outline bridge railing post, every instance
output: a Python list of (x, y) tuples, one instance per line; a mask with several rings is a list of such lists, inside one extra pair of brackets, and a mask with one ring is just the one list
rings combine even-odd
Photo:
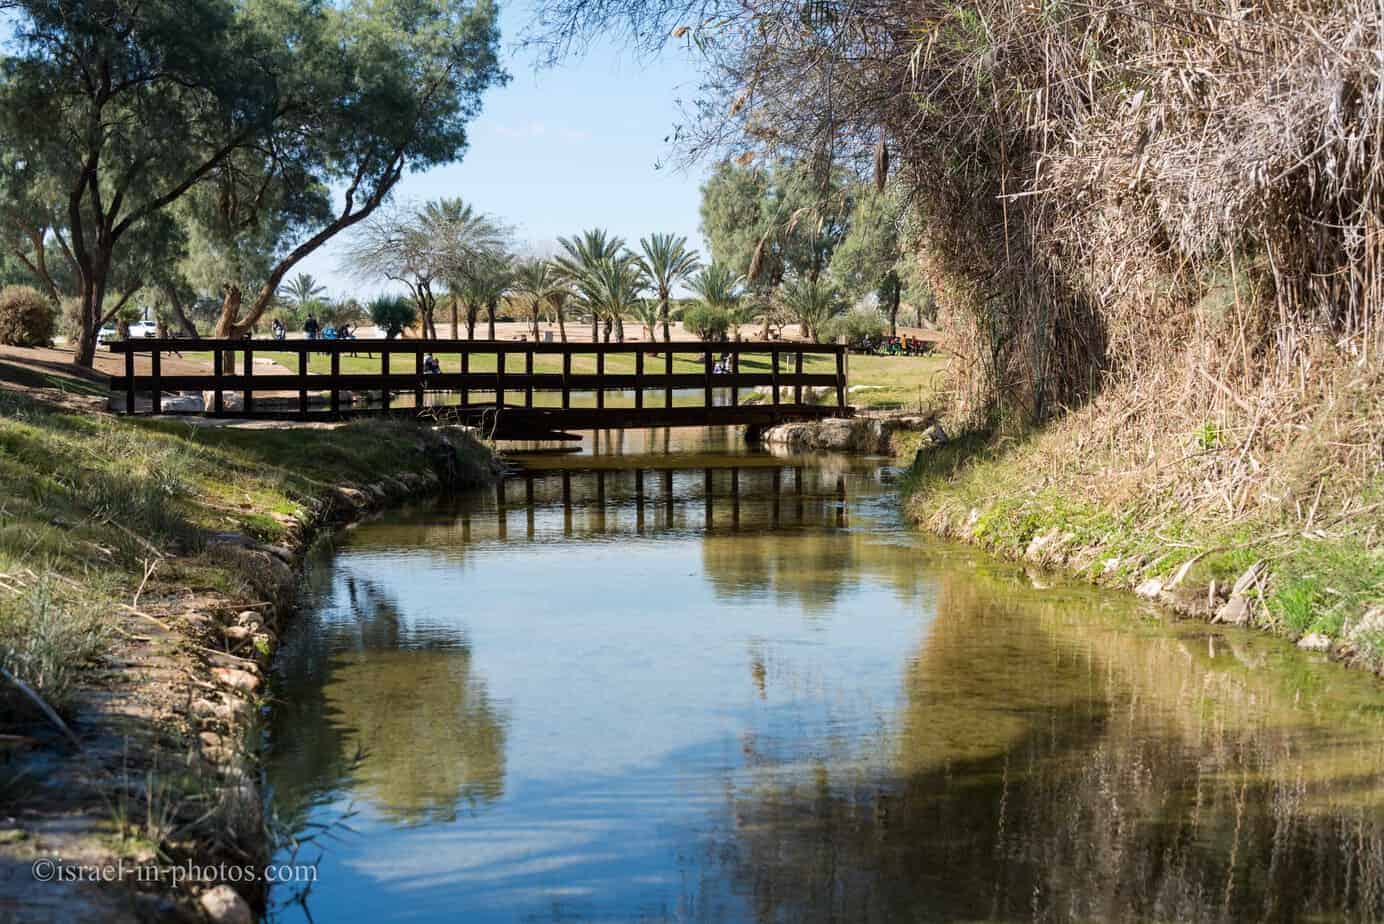
[(707, 412), (709, 418), (709, 412), (713, 405), (713, 367), (712, 352), (706, 349), (703, 353), (704, 377), (704, 408)]
[(308, 412), (308, 399), (307, 384), (309, 357), (307, 351), (299, 351), (298, 356), (298, 376), (300, 385), (298, 396), (300, 416), (306, 416)]
[[(665, 361), (665, 376), (672, 377), (674, 366), (674, 356), (672, 342), (666, 344)], [(665, 408), (670, 410), (673, 406), (673, 389), (670, 383), (665, 387)]]
[[(534, 373), (534, 351), (531, 349), (525, 353), (525, 373), (528, 378), (525, 389), (525, 406), (531, 408), (534, 406), (534, 390), (532, 381), (532, 377)], [(530, 480), (528, 489), (532, 490), (532, 483)]]
[[(800, 349), (795, 352), (794, 365), (794, 373), (797, 377), (803, 374), (804, 352)], [(801, 382), (795, 382), (794, 387), (794, 405), (802, 405), (803, 401), (803, 394)]]
[(242, 371), (244, 378), (242, 401), (244, 413), (248, 416), (253, 413), (254, 398), (253, 393), (253, 386), (251, 380), (253, 376), (253, 350), (247, 347), (244, 351)]
[(219, 349), (213, 349), (213, 414), (220, 417), (224, 411), (224, 393), (223, 389), (224, 361), (226, 353)]
[(564, 352), (562, 359), (562, 408), (565, 410), (570, 408), (570, 403), (571, 395), (570, 390), (571, 362), (572, 356), (571, 352)]
[(155, 347), (151, 355), (151, 370), (152, 382), (151, 387), (152, 413), (161, 414), (162, 393), (161, 370), (161, 351)]
[(340, 352), (333, 352), (330, 357), (330, 377), (331, 381), (330, 396), (330, 404), (332, 417), (340, 416), (340, 390), (339, 386), (340, 366)]
[(423, 384), (425, 375), (423, 360), (423, 352), (420, 348), (414, 352), (415, 361), (414, 365), (415, 383), (414, 393), (415, 405), (415, 411), (421, 411), (424, 405), (425, 397)]
[(635, 353), (635, 409), (643, 409), (644, 404), (643, 400), (644, 396), (644, 353), (642, 350)]
[(847, 353), (845, 345), (838, 345), (836, 351), (836, 382), (837, 404), (838, 408), (846, 408)]
[(135, 369), (135, 359), (133, 351), (126, 351), (124, 359), (126, 382), (126, 413), (133, 416), (136, 412)]
[(780, 351), (776, 349), (771, 351), (772, 399), (772, 403), (776, 408), (780, 403)]
[[(596, 352), (596, 374), (598, 378), (604, 375), (605, 369), (605, 352)], [(596, 405), (597, 409), (604, 409), (605, 405), (605, 399), (604, 390), (599, 381), (596, 385)]]
[(497, 349), (496, 354), (496, 375), (495, 398), (495, 408), (498, 410), (504, 407), (505, 394), (504, 375), (505, 377), (506, 353), (502, 350)]

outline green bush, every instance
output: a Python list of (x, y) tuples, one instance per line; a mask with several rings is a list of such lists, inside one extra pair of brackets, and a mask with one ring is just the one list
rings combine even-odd
[(724, 340), (729, 332), (731, 321), (730, 315), (724, 310), (701, 305), (686, 308), (682, 315), (683, 326), (701, 340)]
[(848, 343), (856, 343), (868, 336), (876, 340), (884, 337), (888, 330), (887, 321), (879, 311), (872, 309), (855, 309), (827, 321), (822, 327), (820, 339), (824, 342), (836, 342), (843, 335)]
[(0, 344), (23, 347), (47, 346), (51, 344), (55, 323), (54, 308), (49, 299), (31, 286), (7, 286), (0, 291)]
[(415, 324), (418, 318), (417, 306), (409, 299), (398, 295), (378, 297), (369, 303), (368, 312), (372, 323), (385, 333), (387, 339), (392, 339)]

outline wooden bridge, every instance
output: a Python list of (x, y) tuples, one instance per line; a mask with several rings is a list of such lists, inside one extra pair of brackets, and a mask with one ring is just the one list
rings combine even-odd
[[(255, 419), (333, 420), (364, 414), (410, 415), (478, 426), (488, 435), (504, 438), (564, 437), (574, 430), (721, 425), (765, 426), (786, 421), (848, 415), (846, 346), (789, 342), (557, 343), (459, 340), (222, 340), (144, 339), (111, 343), (110, 351), (124, 355), (124, 375), (111, 377), (112, 406), (125, 413), (189, 413)], [(212, 372), (167, 374), (161, 370), (165, 356), (208, 353)], [(271, 359), (278, 368), (256, 371), (256, 356)], [(427, 372), (425, 356), (436, 358), (440, 371)]]

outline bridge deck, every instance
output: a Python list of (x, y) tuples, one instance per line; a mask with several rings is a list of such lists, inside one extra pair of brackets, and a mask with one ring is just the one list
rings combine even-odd
[[(846, 403), (847, 357), (844, 346), (784, 342), (569, 344), (510, 341), (394, 340), (319, 341), (233, 340), (136, 340), (111, 343), (111, 351), (125, 355), (125, 375), (111, 377), (112, 392), (124, 398), (123, 413), (169, 412), (164, 399), (174, 392), (192, 392), (198, 397), (180, 403), (180, 412), (255, 419), (331, 420), (364, 414), (416, 415), (476, 424), (500, 436), (555, 435), (567, 430), (726, 424), (766, 425), (789, 420), (851, 415)], [(214, 369), (206, 374), (162, 375), (160, 358), (170, 352), (211, 351)], [(255, 373), (255, 353), (289, 354), (297, 372)], [(821, 356), (830, 372), (804, 372), (804, 359)], [(314, 356), (328, 360), (329, 371), (313, 372), (308, 369)], [(443, 370), (425, 373), (425, 355), (436, 357)], [(136, 374), (136, 355), (148, 355), (149, 372)], [(574, 357), (595, 371), (574, 371)], [(758, 388), (757, 401), (742, 393)], [(815, 403), (814, 390), (829, 400)], [(554, 369), (536, 369), (536, 361)]]

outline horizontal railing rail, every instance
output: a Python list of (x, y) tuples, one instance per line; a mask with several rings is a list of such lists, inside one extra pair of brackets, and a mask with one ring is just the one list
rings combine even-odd
[[(111, 343), (111, 352), (124, 355), (124, 374), (110, 377), (112, 392), (124, 395), (126, 414), (139, 411), (138, 398), (147, 395), (150, 412), (161, 413), (166, 393), (194, 391), (206, 395), (201, 411), (217, 416), (339, 417), (361, 412), (435, 412), (443, 407), (471, 415), (489, 409), (531, 409), (552, 426), (563, 424), (554, 407), (535, 403), (535, 394), (558, 393), (573, 426), (621, 426), (623, 420), (659, 421), (658, 404), (671, 420), (695, 422), (698, 407), (707, 422), (735, 420), (725, 409), (752, 406), (741, 401), (741, 391), (767, 388), (767, 400), (752, 405), (760, 410), (744, 419), (764, 418), (763, 407), (823, 417), (823, 405), (805, 397), (805, 389), (823, 389), (839, 413), (847, 413), (847, 353), (844, 345), (783, 342), (557, 343), (523, 341), (139, 339)], [(211, 372), (163, 371), (164, 358), (189, 352), (211, 353)], [(296, 370), (256, 373), (255, 354), (288, 354)], [(633, 393), (633, 407), (606, 408), (606, 394), (613, 391)], [(807, 357), (825, 358), (828, 371), (803, 371)], [(358, 392), (378, 393), (376, 407), (359, 407)], [(572, 407), (573, 395), (593, 395), (595, 415), (591, 407)], [(274, 407), (257, 409), (256, 396), (277, 392)], [(310, 370), (313, 356), (329, 357), (327, 371)], [(425, 356), (432, 354), (440, 371), (425, 370)], [(136, 357), (148, 357), (148, 371), (137, 371)], [(473, 369), (477, 358), (493, 364), (494, 369)], [(573, 370), (574, 357), (595, 370)], [(378, 362), (378, 371), (358, 368), (362, 363)], [(561, 371), (551, 369), (553, 356), (561, 359)], [(345, 356), (356, 368), (342, 371)], [(608, 361), (625, 367), (607, 370)], [(551, 368), (536, 370), (536, 360)], [(456, 396), (456, 403), (437, 396)]]

